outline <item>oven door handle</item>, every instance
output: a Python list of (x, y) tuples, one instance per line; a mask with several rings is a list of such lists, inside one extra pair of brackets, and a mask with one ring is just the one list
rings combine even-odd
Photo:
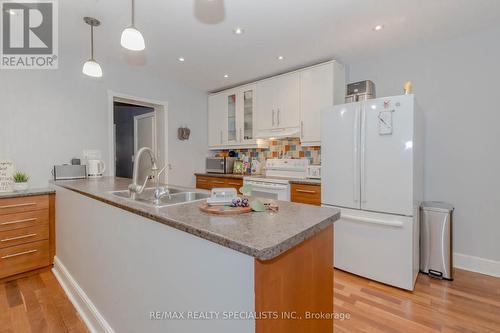
[(280, 186), (269, 185), (259, 184), (249, 182), (249, 183), (246, 184), (252, 186), (252, 188), (261, 189), (281, 190), (285, 190), (289, 188), (286, 185)]

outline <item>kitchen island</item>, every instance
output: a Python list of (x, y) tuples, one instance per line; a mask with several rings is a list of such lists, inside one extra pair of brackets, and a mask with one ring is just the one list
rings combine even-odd
[[(109, 177), (96, 180), (57, 181), (54, 185), (57, 193), (56, 220), (57, 249), (54, 272), (89, 327), (95, 331), (126, 332), (333, 332), (333, 223), (340, 217), (337, 210), (279, 201), (279, 212), (249, 213), (237, 216), (215, 216), (202, 213), (199, 209), (200, 201), (191, 202), (159, 208), (115, 196), (111, 192), (126, 189), (130, 180)], [(309, 319), (321, 315), (328, 319)]]

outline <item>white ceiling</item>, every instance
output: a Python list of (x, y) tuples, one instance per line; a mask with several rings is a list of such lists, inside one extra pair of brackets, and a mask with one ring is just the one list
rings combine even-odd
[[(61, 47), (80, 47), (88, 42), (84, 33), (87, 28), (81, 18), (86, 15), (95, 16), (104, 22), (96, 32), (96, 56), (97, 60), (134, 62), (136, 66), (145, 66), (153, 68), (155, 72), (203, 90), (212, 91), (328, 59), (335, 58), (348, 63), (358, 58), (378, 55), (385, 51), (417, 44), (434, 43), (468, 32), (500, 24), (500, 0), (495, 0), (136, 0), (136, 25), (146, 38), (146, 50), (143, 54), (130, 57), (119, 46), (120, 31), (129, 24), (130, 0), (74, 0), (61, 2), (62, 30), (71, 26), (78, 30), (77, 38), (62, 38)], [(196, 6), (216, 3), (224, 1), (224, 19), (218, 24), (204, 24), (194, 15)], [(246, 30), (244, 35), (235, 35), (232, 31), (237, 25)], [(206, 10), (201, 12), (203, 21), (215, 17)], [(378, 24), (386, 26), (381, 32), (375, 32), (371, 29)], [(275, 58), (282, 54), (286, 60), (279, 61)], [(182, 63), (177, 60), (181, 56), (187, 60)], [(227, 73), (229, 78), (222, 77)]]

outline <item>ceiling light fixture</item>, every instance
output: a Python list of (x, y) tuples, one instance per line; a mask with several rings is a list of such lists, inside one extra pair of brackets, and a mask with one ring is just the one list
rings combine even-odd
[(224, 78), (228, 78), (229, 76), (230, 75), (226, 74), (225, 73)]
[(129, 50), (136, 51), (141, 51), (145, 49), (145, 41), (140, 31), (135, 28), (135, 1), (133, 0), (131, 2), (131, 26), (123, 30), (121, 37), (121, 45), (125, 48)]
[(182, 57), (180, 57), (177, 59), (181, 62), (184, 62), (186, 60)]
[(12, 9), (8, 9), (10, 10), (6, 10), (7, 13), (11, 15), (16, 15), (16, 12)]
[(91, 29), (91, 56), (89, 60), (85, 62), (82, 69), (82, 73), (89, 76), (94, 77), (102, 77), (103, 73), (100, 65), (95, 61), (94, 56), (94, 27), (100, 26), (100, 21), (94, 18), (90, 17), (84, 17), (85, 23), (89, 25)]
[(379, 31), (383, 29), (385, 27), (382, 25), (377, 25), (372, 29), (375, 31)]
[(277, 59), (280, 60), (284, 60), (284, 57), (282, 56), (278, 56)]
[(244, 29), (240, 28), (241, 27), (237, 27), (233, 30), (234, 34), (239, 35), (243, 34), (244, 33)]

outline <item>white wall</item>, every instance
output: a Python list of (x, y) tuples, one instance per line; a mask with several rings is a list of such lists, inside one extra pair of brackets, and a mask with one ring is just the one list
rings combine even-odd
[[(143, 65), (128, 65), (131, 61), (125, 56), (119, 44), (119, 33), (113, 41), (103, 39), (110, 28), (106, 21), (96, 31), (96, 58), (101, 64), (104, 74), (102, 79), (92, 79), (80, 73), (83, 63), (89, 56), (89, 29), (82, 21), (83, 14), (68, 3), (60, 2), (59, 57), (59, 70), (0, 70), (0, 157), (13, 159), (17, 168), (30, 174), (32, 187), (46, 186), (53, 164), (68, 163), (72, 157), (81, 155), (82, 150), (86, 148), (102, 150), (104, 159), (108, 162), (108, 90), (130, 95), (169, 102), (169, 159), (172, 166), (169, 177), (179, 185), (194, 185), (193, 172), (203, 170), (207, 151), (206, 136), (206, 93), (177, 83), (166, 77), (158, 77), (148, 64), (146, 54)], [(177, 141), (177, 128), (185, 123), (192, 129), (190, 141)]]
[(500, 193), (500, 155), (498, 146), (500, 142), (500, 108), (497, 103), (500, 73), (500, 27), (492, 30), (477, 32), (438, 44), (428, 45), (423, 42), (411, 49), (387, 52), (386, 54), (370, 55), (349, 63), (350, 71), (348, 82), (370, 79), (375, 82), (378, 97), (401, 94), (404, 81), (411, 80), (414, 85), (414, 92), (426, 119), (425, 172), (425, 199), (448, 201), (455, 205), (454, 253), (500, 261), (500, 220), (499, 215)]

